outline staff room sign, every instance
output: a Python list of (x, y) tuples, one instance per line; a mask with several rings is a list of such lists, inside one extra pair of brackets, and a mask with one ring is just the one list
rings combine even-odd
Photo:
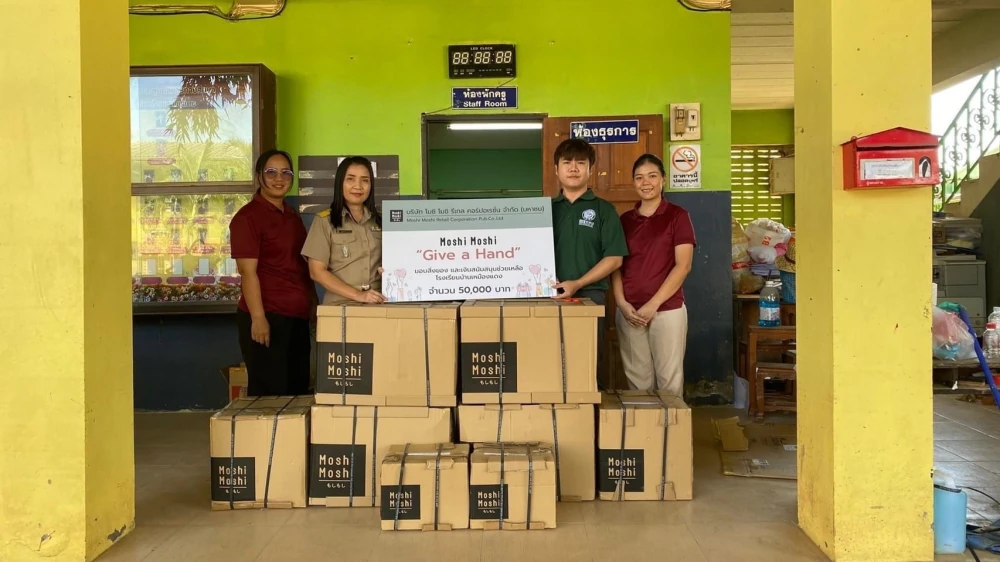
[(552, 227), (551, 200), (545, 197), (474, 200), (421, 200), (385, 201), (383, 209), (383, 292), (390, 302), (404, 302), (510, 298), (536, 298), (554, 295), (555, 273), (554, 246)]
[(639, 143), (639, 120), (621, 120), (617, 121), (571, 122), (571, 138), (579, 138), (587, 141), (591, 144), (622, 144)]

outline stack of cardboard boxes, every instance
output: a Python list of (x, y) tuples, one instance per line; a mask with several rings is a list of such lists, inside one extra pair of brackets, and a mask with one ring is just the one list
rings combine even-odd
[[(320, 306), (318, 314), (316, 396), (237, 398), (211, 419), (213, 509), (273, 507), (380, 507), (383, 530), (540, 529), (556, 527), (556, 501), (601, 500), (675, 500), (691, 498), (692, 462), (690, 411), (679, 398), (647, 392), (599, 393), (597, 387), (597, 322), (605, 308), (588, 301), (561, 302), (548, 299), (454, 303)], [(452, 423), (456, 406), (461, 443), (453, 444)]]
[[(462, 403), (459, 409), (460, 438), (463, 442), (505, 444), (538, 443), (550, 449), (555, 480), (551, 514), (538, 510), (547, 503), (536, 502), (530, 521), (519, 520), (516, 512), (509, 523), (534, 528), (540, 526), (555, 527), (555, 501), (587, 501), (595, 498), (594, 460), (595, 442), (594, 404), (601, 402), (596, 382), (597, 348), (597, 319), (603, 315), (603, 308), (589, 301), (563, 302), (548, 300), (469, 301), (461, 306), (461, 379)], [(524, 449), (514, 446), (503, 448), (506, 455), (524, 455)], [(544, 470), (549, 464), (539, 463), (534, 470)], [(517, 467), (525, 465), (512, 457)]]

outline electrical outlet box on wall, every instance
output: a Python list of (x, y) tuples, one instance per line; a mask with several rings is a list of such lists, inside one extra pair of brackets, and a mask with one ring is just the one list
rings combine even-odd
[(700, 103), (681, 103), (679, 104), (670, 104), (669, 125), (670, 135), (671, 141), (694, 141), (701, 140), (701, 108)]
[(786, 195), (795, 193), (795, 157), (787, 157), (771, 159), (769, 188), (772, 195)]

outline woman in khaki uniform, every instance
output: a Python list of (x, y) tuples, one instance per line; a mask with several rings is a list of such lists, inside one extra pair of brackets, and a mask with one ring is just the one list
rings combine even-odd
[(373, 169), (370, 161), (362, 157), (344, 158), (338, 167), (334, 182), (336, 188), (330, 209), (319, 213), (312, 225), (302, 250), (302, 255), (308, 259), (310, 277), (326, 289), (323, 304), (338, 304), (351, 301), (362, 303), (383, 303), (387, 299), (381, 292), (382, 231), (381, 218), (375, 206)]

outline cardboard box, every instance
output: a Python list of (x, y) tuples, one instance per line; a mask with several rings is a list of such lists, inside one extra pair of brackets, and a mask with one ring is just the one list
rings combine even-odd
[(652, 391), (620, 391), (604, 395), (599, 410), (599, 433), (597, 475), (599, 496), (601, 500), (690, 500), (693, 496), (693, 452), (691, 410), (679, 397)]
[(556, 480), (554, 454), (550, 445), (536, 443), (514, 444), (489, 444), (475, 444), (470, 460), (471, 469), (470, 484), (470, 528), (490, 530), (536, 530), (556, 528)]
[[(355, 304), (318, 306), (317, 336), (316, 401), (320, 404), (387, 406), (455, 407), (457, 400), (457, 303), (363, 305)], [(346, 338), (342, 336), (346, 324)]]
[(557, 501), (589, 501), (595, 499), (595, 406), (588, 404), (506, 405), (502, 407), (503, 415), (501, 424), (500, 405), (463, 405), (459, 407), (460, 440), (467, 443), (488, 442), (497, 442), (498, 428), (501, 433), (499, 442), (510, 443), (539, 442), (552, 443), (557, 477)]
[(393, 445), (382, 462), (380, 500), (381, 529), (385, 531), (400, 530), (423, 530), (427, 531), (469, 529), (469, 458), (470, 448), (467, 444), (447, 444), (429, 445)]
[(308, 419), (313, 400), (313, 396), (238, 398), (210, 418), (211, 494), (212, 510), (306, 507), (306, 459), (308, 443)]
[(240, 398), (245, 398), (247, 395), (248, 377), (245, 364), (242, 363), (238, 366), (232, 366), (222, 369), (222, 376), (226, 381), (228, 389), (228, 400), (231, 401)]
[(786, 423), (766, 423), (741, 426), (737, 417), (713, 420), (716, 437), (720, 443), (723, 474), (735, 476), (795, 480), (797, 467), (797, 438), (795, 425)]
[(371, 507), (381, 505), (381, 500), (376, 489), (383, 460), (392, 445), (401, 443), (422, 444), (448, 443), (452, 441), (451, 428), (451, 410), (443, 408), (407, 407), (336, 406), (316, 405), (312, 409), (309, 464), (309, 504), (331, 507)]
[[(586, 299), (569, 302), (524, 299), (509, 301), (468, 301), (461, 306), (461, 390), (463, 404), (505, 404), (600, 403), (596, 379), (597, 359), (597, 320), (604, 315), (605, 308)], [(501, 374), (503, 379), (502, 401), (499, 393)], [(503, 328), (503, 349), (501, 353), (501, 324)]]

